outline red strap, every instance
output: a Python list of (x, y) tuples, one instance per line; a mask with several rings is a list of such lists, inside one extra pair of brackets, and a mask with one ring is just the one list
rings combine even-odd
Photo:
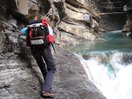
[(32, 28), (30, 28), (29, 37), (32, 38)]
[(42, 19), (42, 23), (44, 26), (48, 24), (47, 23), (46, 19)]

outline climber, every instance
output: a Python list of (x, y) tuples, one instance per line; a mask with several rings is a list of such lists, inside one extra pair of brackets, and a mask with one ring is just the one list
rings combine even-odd
[[(40, 14), (39, 16), (37, 12), (35, 16), (34, 14), (34, 17), (32, 21), (30, 18), (30, 23), (28, 24), (26, 28), (22, 29), (20, 32), (24, 33), (24, 31), (27, 36), (26, 42), (29, 47), (30, 45), (32, 55), (33, 55), (40, 69), (44, 79), (44, 82), (42, 87), (42, 91), (41, 93), (42, 97), (48, 97), (53, 98), (54, 96), (54, 92), (52, 90), (52, 84), (54, 75), (56, 71), (56, 67), (55, 62), (52, 55), (50, 47), (50, 44), (54, 42), (53, 34), (53, 30), (52, 29), (48, 23), (46, 19), (41, 19)], [(36, 9), (35, 11), (37, 11)]]

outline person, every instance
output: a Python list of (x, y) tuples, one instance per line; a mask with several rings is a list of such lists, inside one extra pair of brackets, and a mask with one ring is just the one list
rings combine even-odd
[[(48, 43), (49, 42), (46, 46), (46, 48), (43, 44), (43, 46), (35, 46), (30, 44), (31, 52), (33, 56), (36, 61), (37, 64), (40, 69), (44, 79), (44, 82), (42, 86), (42, 91), (41, 93), (42, 97), (49, 97), (51, 98), (55, 96), (54, 92), (52, 90), (52, 84), (53, 80), (56, 70), (56, 66), (55, 61), (52, 54), (50, 46), (50, 43), (53, 43), (54, 40), (53, 40), (52, 36), (49, 37), (52, 37), (48, 39)], [(38, 16), (36, 15), (32, 21), (30, 21), (29, 25), (27, 26), (29, 26), (36, 23), (36, 21), (37, 23), (39, 19), (40, 20)], [(47, 24), (49, 33), (52, 34), (53, 34), (53, 31), (51, 27), (48, 23), (46, 19), (43, 19), (42, 22), (44, 22), (44, 25), (46, 21)], [(24, 27), (26, 28), (23, 28), (20, 32), (24, 34), (25, 35), (27, 35), (29, 32), (28, 27)]]
[[(31, 52), (35, 59), (43, 75), (44, 81), (45, 79), (43, 86), (42, 92), (42, 96), (46, 97), (44, 96), (54, 97), (54, 94), (52, 92), (52, 82), (56, 69), (55, 62), (52, 55), (50, 47), (48, 45), (46, 48), (40, 47), (31, 46)], [(45, 60), (45, 63), (44, 62), (43, 60)], [(47, 64), (47, 69), (46, 67)], [(45, 64), (46, 63), (46, 66)]]

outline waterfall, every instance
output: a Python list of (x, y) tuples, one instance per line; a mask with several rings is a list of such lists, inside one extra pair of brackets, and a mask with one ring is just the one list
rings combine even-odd
[(80, 55), (76, 55), (78, 56), (80, 60), (83, 65), (84, 69), (86, 72), (89, 78), (101, 91), (107, 98), (108, 99), (132, 99), (132, 64), (132, 53), (125, 52), (127, 53), (116, 51), (108, 51), (106, 52), (89, 52), (91, 53), (87, 54), (88, 58), (86, 59), (85, 59)]
[(98, 40), (92, 41), (80, 42), (80, 44), (73, 46), (71, 46), (67, 47), (67, 50), (71, 51), (71, 52), (76, 54), (80, 60), (83, 65), (83, 67), (88, 77), (101, 91), (107, 98), (108, 99), (132, 99), (132, 55), (132, 39), (126, 37), (126, 35), (119, 30), (120, 31), (115, 31), (104, 33), (101, 34)]

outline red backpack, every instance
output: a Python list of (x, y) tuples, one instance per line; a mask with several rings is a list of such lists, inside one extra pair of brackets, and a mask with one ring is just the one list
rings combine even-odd
[(27, 27), (28, 27), (28, 31), (26, 39), (26, 42), (27, 46), (44, 46), (45, 47), (51, 43), (55, 42), (54, 41), (54, 39), (53, 35), (50, 35), (47, 22), (45, 19), (43, 19), (39, 21), (37, 20), (36, 22), (36, 20), (31, 22)]

